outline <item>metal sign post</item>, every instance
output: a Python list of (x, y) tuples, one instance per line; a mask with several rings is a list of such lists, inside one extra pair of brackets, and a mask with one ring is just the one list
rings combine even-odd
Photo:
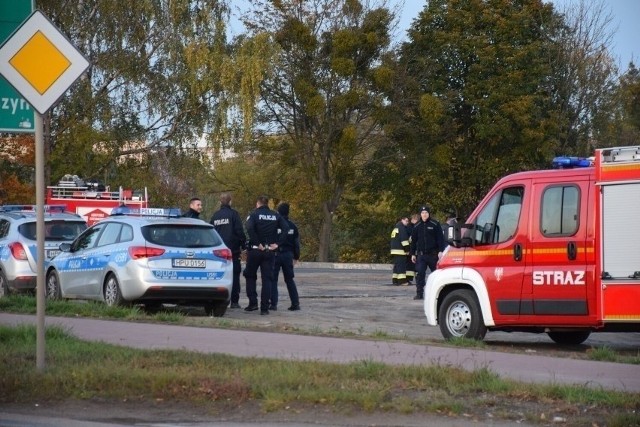
[(58, 100), (63, 94), (88, 67), (89, 63), (62, 33), (39, 11), (35, 11), (0, 48), (0, 73), (31, 105), (36, 110), (35, 119), (36, 160), (37, 248), (37, 366), (38, 370), (44, 370), (45, 342), (44, 322), (45, 304), (44, 239), (45, 233), (44, 210), (44, 174), (45, 162), (44, 157), (43, 116)]

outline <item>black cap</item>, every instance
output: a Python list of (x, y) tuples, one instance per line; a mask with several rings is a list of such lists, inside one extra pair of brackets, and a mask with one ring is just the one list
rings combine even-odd
[(419, 213), (423, 212), (424, 211), (425, 211), (430, 214), (430, 207), (428, 206), (423, 206), (419, 209)]
[(278, 206), (277, 210), (279, 214), (285, 217), (288, 217), (289, 213), (289, 204), (287, 203), (282, 203)]

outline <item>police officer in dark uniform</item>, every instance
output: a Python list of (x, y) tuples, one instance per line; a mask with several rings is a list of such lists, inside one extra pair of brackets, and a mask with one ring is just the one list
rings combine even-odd
[(183, 217), (200, 219), (199, 218), (199, 216), (203, 209), (201, 200), (197, 197), (192, 197), (194, 198), (190, 199), (189, 209), (183, 216)]
[[(260, 315), (269, 314), (269, 303), (271, 296), (275, 256), (278, 247), (284, 244), (289, 228), (287, 221), (278, 213), (269, 209), (268, 204), (269, 200), (267, 196), (258, 196), (256, 203), (256, 209), (247, 217), (246, 228), (249, 239), (246, 268), (244, 273), (246, 280), (246, 288), (249, 304), (244, 311), (254, 311), (258, 309), (257, 290), (257, 271), (260, 267), (262, 286), (261, 290), (260, 309)], [(283, 231), (278, 233), (278, 229)]]
[(275, 260), (273, 284), (271, 291), (271, 295), (270, 310), (277, 310), (278, 296), (278, 290), (277, 286), (279, 273), (281, 268), (283, 274), (285, 283), (287, 287), (291, 305), (287, 310), (294, 311), (300, 310), (299, 297), (296, 284), (294, 280), (294, 263), (300, 258), (300, 247), (299, 232), (297, 227), (289, 218), (289, 213), (290, 207), (288, 203), (281, 203), (277, 209), (281, 216), (287, 221), (289, 228), (285, 241), (278, 249)]
[(230, 308), (241, 308), (239, 304), (241, 263), (241, 254), (246, 245), (246, 237), (241, 219), (237, 211), (231, 207), (231, 195), (225, 192), (220, 195), (220, 209), (214, 213), (210, 221), (223, 240), (226, 246), (231, 250), (233, 266), (233, 277)]
[(427, 205), (420, 208), (420, 219), (414, 227), (412, 231), (410, 247), (411, 260), (416, 264), (416, 286), (417, 294), (413, 299), (420, 300), (424, 299), (424, 288), (426, 281), (426, 272), (427, 266), (431, 271), (435, 271), (438, 261), (447, 245), (444, 240), (442, 228), (438, 222), (430, 218), (430, 209)]

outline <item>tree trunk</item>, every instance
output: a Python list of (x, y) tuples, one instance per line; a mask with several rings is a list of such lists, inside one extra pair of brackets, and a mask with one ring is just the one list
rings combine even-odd
[(323, 216), (320, 228), (319, 238), (318, 255), (318, 262), (328, 262), (329, 258), (331, 241), (331, 236), (333, 221), (333, 213), (330, 207), (330, 202), (323, 202)]

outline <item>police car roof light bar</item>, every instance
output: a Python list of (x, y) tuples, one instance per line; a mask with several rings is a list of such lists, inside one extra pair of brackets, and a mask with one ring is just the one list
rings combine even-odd
[(111, 216), (125, 215), (130, 216), (151, 217), (155, 217), (176, 218), (181, 216), (181, 212), (179, 208), (134, 208), (127, 206), (118, 206), (111, 211)]
[(588, 167), (593, 166), (593, 162), (591, 159), (585, 158), (565, 156), (560, 156), (554, 158), (552, 162), (554, 168), (559, 169), (565, 169), (579, 167)]

